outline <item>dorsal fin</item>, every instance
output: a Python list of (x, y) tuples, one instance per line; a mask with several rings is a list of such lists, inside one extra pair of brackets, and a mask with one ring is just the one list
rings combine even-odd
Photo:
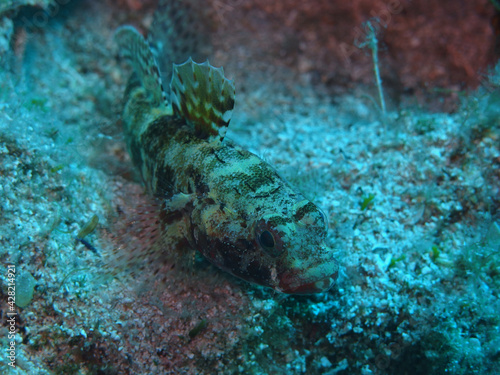
[(153, 107), (157, 107), (168, 104), (163, 88), (158, 66), (151, 50), (148, 44), (142, 35), (132, 26), (122, 26), (117, 29), (115, 33), (115, 39), (120, 49), (120, 54), (130, 60), (136, 73), (150, 100)]
[(171, 100), (174, 113), (186, 119), (194, 128), (195, 134), (202, 139), (223, 139), (230, 121), (234, 105), (235, 89), (233, 81), (225, 78), (223, 69), (211, 66), (208, 61), (202, 64), (197, 64), (190, 58), (184, 63), (179, 65), (174, 64), (171, 86)]

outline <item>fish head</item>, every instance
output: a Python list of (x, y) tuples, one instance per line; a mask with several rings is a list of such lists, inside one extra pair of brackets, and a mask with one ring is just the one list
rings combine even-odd
[(279, 210), (275, 208), (262, 209), (257, 212), (240, 214), (234, 213), (221, 215), (219, 210), (216, 219), (213, 215), (205, 215), (205, 229), (194, 233), (198, 250), (216, 266), (242, 279), (288, 294), (309, 294), (327, 291), (335, 283), (338, 273), (339, 267), (332, 250), (324, 244), (328, 226), (325, 214), (314, 204), (308, 200), (302, 199), (289, 205), (291, 209)]
[(270, 286), (279, 291), (289, 294), (309, 294), (327, 291), (336, 281), (339, 267), (332, 250), (327, 247), (325, 243), (328, 227), (326, 215), (315, 204), (308, 200), (302, 199), (294, 204), (290, 214), (283, 214), (270, 213), (261, 218), (256, 225), (255, 236), (257, 244), (265, 254), (266, 262), (275, 275)]

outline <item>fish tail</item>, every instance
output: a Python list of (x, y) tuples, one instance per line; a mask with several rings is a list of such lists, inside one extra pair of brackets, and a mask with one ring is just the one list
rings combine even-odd
[(144, 38), (134, 27), (126, 25), (118, 28), (115, 33), (115, 40), (119, 46), (121, 55), (128, 59), (131, 63), (134, 69), (135, 76), (132, 78), (126, 91), (130, 95), (134, 88), (140, 85), (144, 90), (146, 97), (153, 109), (168, 104), (166, 95), (164, 91), (162, 81), (157, 63), (148, 43)]
[(147, 42), (141, 34), (133, 26), (121, 26), (115, 33), (115, 40), (118, 44), (121, 55), (130, 61), (134, 71), (129, 80), (124, 96), (124, 104), (123, 121), (125, 137), (129, 151), (138, 149), (138, 144), (141, 134), (145, 132), (152, 118), (157, 117), (160, 113), (168, 114), (170, 107), (162, 83), (157, 63)]

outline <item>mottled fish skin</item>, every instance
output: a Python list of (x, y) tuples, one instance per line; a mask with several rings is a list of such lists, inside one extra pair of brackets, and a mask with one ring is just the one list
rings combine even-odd
[[(234, 103), (234, 85), (224, 77), (222, 69), (216, 69), (207, 63), (197, 64), (190, 59), (182, 65), (174, 65), (171, 87), (171, 101), (158, 104), (156, 95), (151, 95), (151, 88), (144, 85), (142, 69), (132, 78), (126, 91), (123, 117), (125, 137), (133, 162), (140, 171), (148, 190), (162, 202), (159, 214), (161, 228), (169, 237), (169, 241), (186, 242), (218, 267), (242, 279), (286, 293), (314, 293), (328, 290), (337, 277), (338, 267), (332, 252), (324, 243), (328, 227), (326, 218), (322, 211), (277, 174), (268, 163), (224, 138)], [(141, 52), (142, 48), (130, 47), (121, 43), (121, 48), (140, 53), (134, 65), (141, 64), (148, 52)], [(137, 32), (129, 29), (122, 29), (117, 32), (119, 41), (129, 41), (137, 38), (119, 34)], [(160, 83), (152, 90), (160, 90)], [(150, 59), (145, 65), (152, 65)]]

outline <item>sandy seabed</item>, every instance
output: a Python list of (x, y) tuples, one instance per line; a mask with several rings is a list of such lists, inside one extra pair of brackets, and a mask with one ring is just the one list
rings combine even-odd
[[(199, 259), (189, 273), (172, 269), (165, 284), (155, 286), (147, 274), (132, 278), (104, 278), (105, 253), (114, 247), (112, 225), (145, 198), (126, 151), (120, 125), (121, 101), (130, 70), (118, 57), (112, 35), (116, 27), (127, 22), (146, 27), (151, 19), (150, 2), (77, 2), (65, 5), (39, 29), (23, 25), (22, 17), (32, 21), (40, 8), (23, 9), (19, 16), (0, 20), (2, 59), (0, 71), (0, 256), (1, 289), (0, 370), (7, 374), (496, 374), (500, 359), (499, 296), (500, 272), (500, 220), (498, 214), (500, 191), (500, 68), (484, 73), (479, 89), (454, 95), (455, 111), (430, 111), (419, 98), (408, 95), (397, 106), (390, 80), (386, 83), (388, 114), (381, 115), (373, 83), (355, 83), (333, 89), (305, 62), (296, 70), (278, 60), (264, 71), (238, 70), (238, 61), (229, 63), (228, 74), (236, 80), (237, 101), (228, 137), (266, 160), (327, 213), (330, 229), (327, 243), (335, 250), (342, 271), (336, 286), (327, 293), (312, 296), (286, 297), (233, 278)], [(15, 265), (18, 305), (9, 304), (9, 265)], [(86, 244), (74, 240), (95, 214), (100, 219), (96, 229), (85, 237)], [(233, 52), (238, 60), (254, 53), (243, 45)], [(449, 92), (442, 90), (443, 99), (433, 92), (433, 100), (450, 100)], [(224, 62), (231, 57), (219, 51), (214, 55)], [(15, 368), (9, 365), (12, 347), (15, 354)], [(218, 7), (219, 13), (235, 9)], [(16, 335), (11, 336), (13, 318)]]

